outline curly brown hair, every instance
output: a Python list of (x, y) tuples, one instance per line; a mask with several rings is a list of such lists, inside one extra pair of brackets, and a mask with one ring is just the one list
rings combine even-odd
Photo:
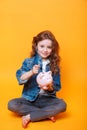
[(31, 56), (32, 57), (36, 55), (37, 50), (36, 50), (38, 42), (46, 39), (50, 39), (52, 42), (52, 51), (50, 56), (48, 57), (50, 61), (50, 68), (52, 72), (52, 73), (56, 74), (54, 73), (58, 73), (59, 69), (58, 70), (60, 62), (59, 49), (59, 44), (55, 37), (52, 33), (53, 32), (51, 32), (47, 30), (45, 31), (40, 32), (37, 36), (33, 37), (32, 45), (32, 49)]

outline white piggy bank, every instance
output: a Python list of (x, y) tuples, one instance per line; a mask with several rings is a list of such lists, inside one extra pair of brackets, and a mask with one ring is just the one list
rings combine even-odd
[(51, 71), (47, 71), (49, 72), (41, 72), (38, 74), (36, 79), (38, 84), (39, 84), (39, 87), (42, 88), (47, 89), (47, 86), (51, 84), (52, 84), (53, 80), (52, 78), (52, 74)]

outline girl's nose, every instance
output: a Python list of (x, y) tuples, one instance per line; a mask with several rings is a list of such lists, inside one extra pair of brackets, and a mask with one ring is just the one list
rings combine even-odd
[(44, 51), (47, 51), (47, 48), (44, 48)]

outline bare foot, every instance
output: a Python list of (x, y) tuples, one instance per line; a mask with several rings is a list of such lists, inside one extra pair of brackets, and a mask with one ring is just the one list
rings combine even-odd
[(54, 116), (49, 118), (52, 122), (53, 122), (57, 121), (56, 120)]
[(30, 121), (30, 114), (29, 114), (25, 116), (22, 116), (22, 124), (23, 128), (26, 128)]

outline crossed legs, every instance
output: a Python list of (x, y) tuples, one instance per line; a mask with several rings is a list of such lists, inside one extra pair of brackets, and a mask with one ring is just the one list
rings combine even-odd
[[(49, 98), (45, 97), (43, 97), (45, 98), (42, 97), (38, 98), (35, 102), (31, 102), (23, 98), (17, 98), (10, 101), (9, 100), (8, 107), (9, 110), (14, 112), (22, 116), (22, 124), (23, 128), (26, 128), (30, 121), (37, 121), (42, 120), (48, 118), (52, 120), (54, 123), (55, 121), (55, 120), (54, 116), (59, 113), (65, 111), (66, 107), (66, 105), (64, 101), (59, 99), (57, 101), (57, 97), (55, 100), (55, 97), (52, 101), (52, 98), (50, 101)], [(49, 103), (48, 101), (49, 100)]]

